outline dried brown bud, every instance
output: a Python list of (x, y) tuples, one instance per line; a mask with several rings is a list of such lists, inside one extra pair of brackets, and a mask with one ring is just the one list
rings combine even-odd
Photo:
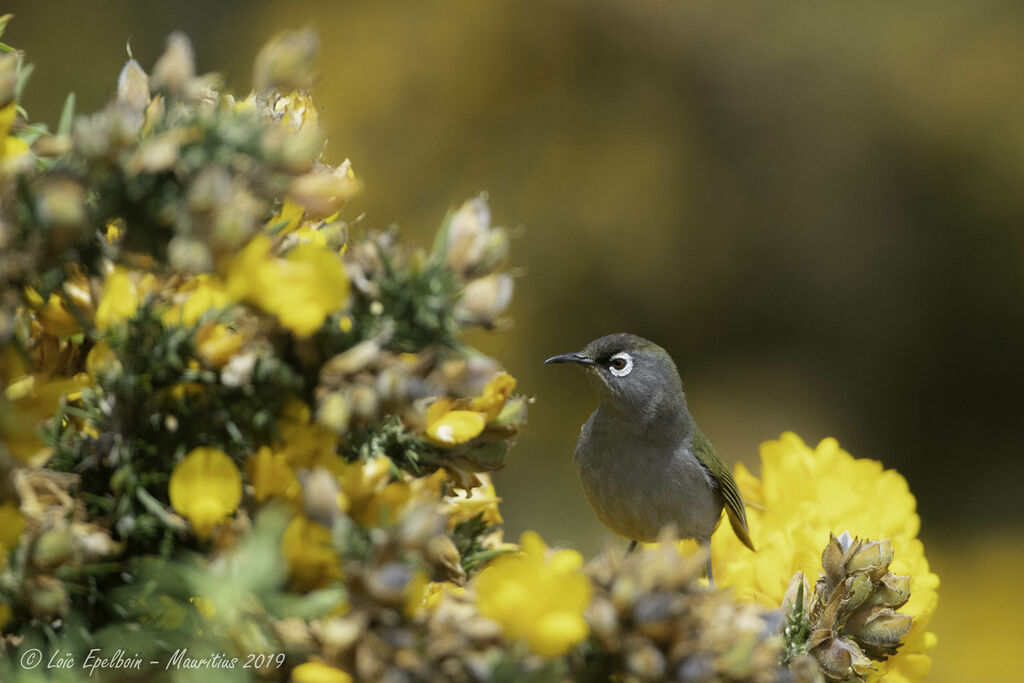
[(901, 644), (902, 639), (909, 633), (912, 623), (912, 616), (898, 613), (887, 607), (872, 607), (852, 617), (844, 630), (866, 646), (870, 647), (876, 653), (893, 654)]
[[(823, 638), (819, 638), (817, 643), (810, 649), (810, 653), (817, 659), (823, 673), (832, 680), (845, 680), (854, 676), (861, 676), (875, 670), (869, 658), (865, 656), (858, 646), (850, 640), (836, 636), (830, 635)], [(815, 639), (814, 633), (811, 640)]]
[(886, 540), (855, 543), (855, 548), (845, 565), (846, 572), (850, 574), (860, 571), (867, 571), (876, 582), (886, 573), (893, 558), (893, 551), (890, 540)]

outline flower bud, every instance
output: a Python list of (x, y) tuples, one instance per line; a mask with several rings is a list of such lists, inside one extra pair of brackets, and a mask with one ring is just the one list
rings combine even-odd
[(351, 409), (348, 400), (342, 392), (331, 392), (324, 397), (320, 403), (317, 415), (317, 422), (338, 434), (347, 432), (351, 416)]
[(299, 476), (302, 481), (303, 505), (306, 516), (311, 520), (330, 528), (339, 514), (339, 498), (340, 488), (336, 477), (329, 471), (321, 466), (310, 472), (302, 472)]
[(39, 570), (48, 571), (64, 563), (69, 557), (71, 553), (71, 534), (66, 526), (50, 528), (41, 534), (34, 543), (32, 550), (32, 562)]
[(872, 646), (888, 654), (894, 653), (901, 644), (902, 639), (908, 634), (912, 626), (913, 619), (910, 615), (898, 613), (889, 608), (881, 607), (873, 607), (866, 617), (852, 618), (845, 629), (859, 641), (868, 646)]
[(895, 609), (904, 605), (909, 599), (911, 592), (910, 586), (911, 581), (909, 576), (894, 575), (890, 573), (885, 575), (878, 583), (875, 592), (868, 601), (868, 605), (881, 605)]
[[(833, 680), (845, 680), (850, 677), (858, 674), (862, 675), (875, 670), (870, 661), (855, 643), (847, 639), (836, 636), (827, 636), (811, 648), (810, 652), (817, 660), (823, 672), (828, 677)], [(815, 640), (815, 634), (810, 637)]]
[(463, 320), (472, 324), (485, 324), (493, 322), (507, 307), (511, 300), (514, 287), (513, 278), (507, 274), (499, 273), (472, 281), (465, 288), (458, 304), (458, 312)]
[(404, 592), (413, 576), (413, 571), (408, 565), (398, 562), (391, 562), (381, 566), (366, 577), (366, 586), (369, 593), (383, 604), (395, 606), (402, 604), (404, 599)]
[(15, 100), (17, 77), (17, 59), (14, 54), (6, 53), (0, 53), (0, 108), (5, 107)]
[(188, 83), (195, 75), (194, 57), (191, 44), (186, 35), (180, 32), (174, 32), (169, 36), (166, 49), (154, 66), (152, 76), (152, 84), (155, 89), (169, 91), (172, 95), (179, 96), (183, 93)]
[(630, 649), (626, 657), (626, 669), (643, 680), (655, 681), (664, 679), (665, 665), (665, 658), (662, 652), (647, 642), (637, 647)]
[(850, 574), (860, 571), (867, 571), (873, 580), (879, 580), (886, 572), (893, 558), (893, 551), (891, 543), (888, 539), (873, 541), (859, 544), (845, 563), (845, 570)]
[(859, 573), (851, 577), (847, 578), (843, 585), (844, 596), (842, 599), (842, 605), (843, 609), (846, 613), (850, 613), (864, 603), (872, 591), (874, 586), (869, 575), (865, 573)]
[(189, 186), (186, 199), (188, 207), (193, 212), (202, 213), (211, 211), (218, 206), (229, 202), (232, 191), (231, 175), (223, 166), (208, 166), (198, 174)]
[(261, 48), (254, 65), (253, 84), (257, 91), (276, 89), (284, 91), (295, 90), (309, 90), (313, 79), (313, 62), (319, 48), (319, 41), (315, 31), (308, 27), (303, 29), (286, 31), (277, 34)]
[(43, 622), (51, 622), (66, 615), (69, 607), (69, 595), (62, 581), (52, 576), (40, 576), (25, 582), (24, 586), (25, 594), (24, 598), (33, 616)]
[(119, 104), (132, 112), (141, 128), (145, 112), (150, 102), (149, 80), (147, 75), (135, 59), (130, 59), (123, 68), (118, 78), (117, 93), (117, 100)]
[(291, 199), (305, 208), (307, 218), (313, 219), (324, 218), (336, 212), (352, 197), (358, 194), (361, 185), (354, 175), (350, 162), (347, 160), (334, 169), (315, 169), (296, 178), (292, 181), (289, 193)]
[(198, 239), (179, 235), (171, 239), (167, 246), (168, 261), (173, 267), (186, 272), (196, 273), (207, 272), (213, 269), (213, 256), (208, 246)]
[(44, 224), (52, 228), (66, 228), (80, 226), (86, 221), (87, 216), (85, 202), (85, 192), (81, 184), (70, 178), (65, 177), (47, 182), (41, 190), (36, 200), (36, 207), (39, 218)]

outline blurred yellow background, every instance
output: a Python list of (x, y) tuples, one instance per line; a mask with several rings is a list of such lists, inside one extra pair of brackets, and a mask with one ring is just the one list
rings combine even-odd
[(905, 474), (919, 499), (923, 540), (942, 580), (933, 681), (1013, 680), (1017, 622), (1024, 605), (1024, 506), (1020, 505), (1024, 361), (1024, 4), (989, 0), (953, 8), (920, 2), (865, 6), (794, 3), (555, 2), (471, 1), (133, 2), (129, 0), (18, 0), (4, 9), (17, 15), (4, 38), (25, 51), (37, 67), (23, 101), (32, 118), (55, 126), (66, 92), (76, 91), (80, 111), (95, 110), (112, 94), (128, 41), (135, 56), (148, 69), (175, 28), (191, 36), (200, 70), (221, 70), (239, 94), (249, 91), (251, 62), (262, 41), (281, 28), (313, 25), (323, 41), (316, 102), (330, 133), (328, 160), (351, 159), (367, 190), (348, 210), (371, 229), (396, 224), (425, 246), (446, 210), (482, 190), (489, 193), (495, 222), (517, 228), (512, 260), (520, 269), (511, 330), (473, 339), (517, 375), (521, 390), (536, 397), (529, 426), (497, 480), (508, 535), (535, 528), (548, 540), (594, 552), (607, 537), (583, 499), (569, 455), (594, 401), (581, 375), (540, 362), (609, 332), (632, 331), (665, 345), (680, 366), (693, 412), (726, 460), (756, 466), (758, 443), (791, 428), (812, 444), (831, 434), (856, 456), (875, 458)]

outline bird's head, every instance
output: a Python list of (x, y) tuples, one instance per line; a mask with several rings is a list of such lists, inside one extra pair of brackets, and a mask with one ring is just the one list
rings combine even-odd
[(585, 368), (592, 379), (603, 403), (627, 416), (648, 424), (667, 411), (677, 412), (681, 408), (685, 411), (685, 400), (679, 373), (670, 355), (658, 345), (635, 335), (620, 333), (605, 336), (592, 341), (582, 351), (558, 355), (546, 360), (544, 364), (565, 363), (576, 364)]

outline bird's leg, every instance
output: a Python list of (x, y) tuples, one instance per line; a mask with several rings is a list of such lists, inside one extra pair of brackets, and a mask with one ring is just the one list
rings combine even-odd
[(637, 540), (632, 540), (628, 548), (626, 555), (629, 556), (635, 549), (638, 544)]
[(710, 541), (700, 543), (702, 548), (707, 554), (706, 566), (707, 574), (710, 588), (714, 588), (714, 584), (710, 548)]

